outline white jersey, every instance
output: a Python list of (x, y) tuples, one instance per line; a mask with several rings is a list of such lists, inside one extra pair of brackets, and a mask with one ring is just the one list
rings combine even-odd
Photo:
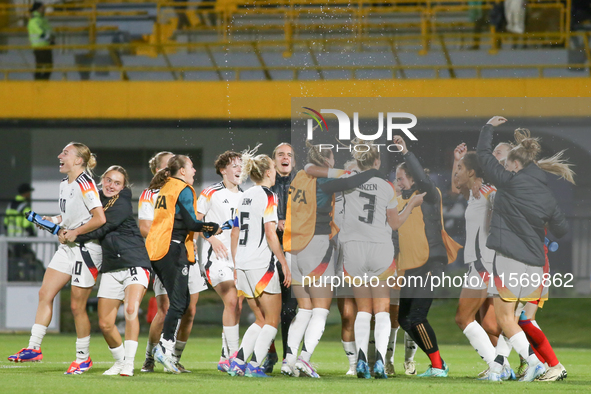
[(335, 194), (334, 213), (333, 221), (338, 228), (341, 229), (343, 228), (344, 214), (344, 200), (343, 193), (337, 193), (339, 194)]
[(471, 190), (467, 208), (465, 212), (466, 228), (466, 242), (464, 250), (464, 259), (465, 263), (470, 263), (482, 258), (484, 262), (492, 263), (494, 257), (495, 251), (486, 247), (487, 238), (489, 233), (490, 221), (496, 189), (494, 186), (487, 185), (483, 185), (480, 190), (480, 198), (476, 200)]
[(159, 190), (145, 189), (142, 193), (139, 199), (138, 216), (139, 220), (148, 220), (153, 221), (154, 217), (154, 210), (155, 202), (159, 194)]
[(391, 183), (383, 179), (377, 177), (373, 177), (365, 183), (359, 186), (351, 192), (345, 194), (344, 199), (344, 228), (348, 230), (343, 232), (339, 236), (341, 242), (354, 241), (362, 241), (378, 243), (391, 243), (392, 230), (387, 221), (387, 210), (396, 208), (398, 204), (394, 187)]
[(236, 268), (242, 270), (267, 269), (273, 256), (266, 239), (265, 233), (264, 224), (268, 222), (278, 222), (277, 210), (278, 198), (269, 188), (261, 186), (255, 186), (243, 193), (236, 214), (234, 225), (240, 227), (240, 237), (235, 259)]
[[(237, 208), (243, 193), (240, 189), (235, 193), (226, 188), (223, 182), (219, 182), (203, 190), (199, 196), (197, 203), (197, 212), (205, 215), (203, 221), (214, 222), (222, 226), (226, 221), (234, 219)], [(220, 234), (216, 236), (225, 246), (230, 251), (230, 239), (231, 229), (225, 230)], [(205, 243), (206, 248), (202, 248), (204, 254), (212, 246)], [(203, 261), (207, 261), (206, 257)]]
[(89, 175), (84, 172), (69, 184), (67, 176), (60, 184), (59, 201), (59, 207), (62, 220), (60, 226), (66, 230), (72, 230), (81, 226), (90, 221), (92, 217), (91, 210), (102, 206), (95, 182)]

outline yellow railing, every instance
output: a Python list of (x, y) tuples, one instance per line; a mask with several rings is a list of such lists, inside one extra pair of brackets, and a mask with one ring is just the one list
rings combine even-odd
[[(538, 77), (544, 77), (546, 70), (559, 69), (585, 70), (587, 76), (591, 76), (591, 50), (589, 44), (589, 32), (576, 32), (572, 35), (578, 37), (584, 44), (583, 50), (586, 55), (586, 63), (574, 64), (531, 64), (503, 65), (491, 64), (455, 65), (450, 62), (444, 65), (403, 65), (399, 64), (385, 65), (374, 65), (370, 64), (350, 66), (346, 65), (307, 65), (269, 66), (262, 63), (258, 66), (217, 66), (214, 61), (212, 66), (174, 66), (170, 65), (166, 66), (127, 66), (120, 62), (113, 66), (54, 65), (53, 72), (61, 76), (62, 80), (68, 80), (68, 73), (77, 72), (107, 72), (120, 73), (120, 80), (128, 80), (128, 73), (155, 72), (169, 73), (177, 80), (185, 80), (185, 73), (216, 72), (220, 80), (224, 80), (223, 73), (232, 72), (234, 80), (241, 80), (241, 74), (245, 72), (259, 71), (271, 79), (271, 72), (278, 71), (291, 73), (291, 78), (278, 78), (298, 80), (301, 71), (316, 71), (320, 77), (327, 71), (349, 71), (348, 79), (357, 79), (359, 71), (370, 70), (388, 70), (393, 78), (406, 78), (405, 72), (416, 70), (429, 70), (433, 72), (431, 78), (449, 77), (454, 79), (458, 71), (473, 70), (473, 77), (481, 78), (484, 72), (498, 70), (535, 70)], [(155, 52), (164, 54), (182, 51), (200, 52), (211, 58), (211, 51), (246, 48), (271, 51), (281, 51), (286, 42), (270, 41), (248, 41), (250, 42), (212, 43), (110, 44), (78, 45), (59, 45), (52, 48), (68, 52), (108, 53), (113, 55), (123, 53), (133, 53), (140, 48), (148, 46)], [(389, 48), (395, 54), (395, 48), (405, 42), (409, 45), (420, 42), (424, 37), (418, 35), (393, 38), (360, 38), (357, 43), (365, 48)], [(344, 45), (351, 41), (346, 39), (334, 39), (330, 40), (295, 40), (290, 43), (296, 49), (307, 50), (324, 48), (331, 45)], [(455, 42), (464, 42), (469, 39), (474, 39), (474, 35), (465, 33), (430, 35), (428, 39), (436, 43), (444, 41)], [(14, 74), (31, 73), (35, 71), (34, 67), (0, 67), (0, 73), (4, 80), (10, 80), (10, 76)], [(30, 51), (30, 46), (0, 46), (0, 51)], [(477, 38), (490, 40), (490, 34), (481, 34)], [(502, 39), (507, 38), (505, 34), (497, 34)], [(448, 71), (448, 75), (441, 74)]]
[[(193, 1), (181, 2), (168, 0), (132, 1), (111, 0), (96, 2), (78, 2), (55, 5), (47, 15), (55, 26), (63, 17), (76, 18), (86, 21), (89, 34), (89, 43), (95, 43), (97, 31), (101, 29), (96, 26), (98, 18), (112, 16), (145, 16), (147, 11), (105, 11), (96, 8), (101, 3), (137, 3), (153, 4), (157, 10), (152, 43), (157, 44), (168, 42), (171, 35), (162, 32), (166, 25), (176, 27), (169, 19), (175, 18), (186, 31), (217, 31), (219, 42), (233, 42), (233, 33), (248, 32), (278, 31), (282, 33), (289, 49), (289, 43), (306, 32), (327, 33), (349, 33), (353, 39), (379, 33), (387, 35), (420, 34), (422, 38), (422, 53), (426, 53), (431, 44), (430, 37), (434, 34), (444, 32), (463, 32), (475, 25), (467, 17), (467, 12), (479, 6), (486, 14), (499, 0), (481, 0), (477, 6), (473, 0), (438, 1), (434, 0), (333, 0), (218, 0), (214, 2)], [(499, 34), (490, 26), (491, 52), (497, 50), (501, 40), (518, 40), (524, 44), (540, 44), (569, 45), (571, 0), (532, 0), (527, 2), (528, 13), (541, 9), (554, 11), (559, 23), (555, 30), (537, 34)], [(0, 15), (22, 16), (27, 14), (26, 6), (0, 4)], [(62, 32), (69, 32), (68, 28), (63, 28)], [(0, 32), (9, 30), (0, 28)], [(454, 20), (447, 20), (451, 16)]]

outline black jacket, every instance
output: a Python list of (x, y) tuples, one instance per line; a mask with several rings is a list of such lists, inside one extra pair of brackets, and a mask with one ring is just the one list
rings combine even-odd
[(481, 129), (477, 150), (480, 164), (487, 178), (497, 189), (487, 244), (487, 247), (515, 260), (534, 266), (545, 266), (544, 240), (546, 222), (553, 235), (559, 238), (565, 235), (568, 231), (568, 224), (553, 195), (547, 185), (547, 175), (536, 164), (532, 163), (517, 173), (508, 171), (502, 166), (492, 154), (493, 125), (486, 125)]
[(277, 195), (278, 199), (278, 203), (277, 210), (278, 220), (285, 220), (286, 218), (287, 198), (288, 200), (289, 188), (291, 183), (295, 176), (296, 171), (292, 171), (288, 176), (281, 176), (277, 171), (275, 184), (271, 187), (271, 191), (272, 191)]
[(141, 267), (151, 270), (151, 265), (145, 245), (145, 241), (141, 235), (139, 228), (134, 218), (131, 202), (131, 189), (125, 188), (115, 197), (111, 198), (105, 197), (102, 190), (98, 192), (105, 211), (106, 222), (103, 226), (89, 233), (78, 236), (76, 242), (85, 242), (94, 239), (99, 239), (103, 252), (103, 258), (101, 272), (110, 272), (124, 268)]
[(441, 193), (430, 178), (425, 172), (417, 157), (411, 152), (407, 152), (403, 157), (408, 169), (410, 176), (414, 179), (414, 184), (411, 189), (402, 191), (402, 197), (407, 200), (417, 189), (419, 193), (426, 193), (420, 208), (422, 212), (425, 226), (425, 234), (427, 239), (429, 250), (429, 256), (427, 262), (421, 267), (407, 271), (408, 275), (418, 272), (428, 271), (447, 264), (447, 251), (443, 242), (442, 235), (441, 208)]

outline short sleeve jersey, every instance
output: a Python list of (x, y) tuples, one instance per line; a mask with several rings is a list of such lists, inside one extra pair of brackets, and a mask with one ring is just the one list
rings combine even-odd
[(496, 187), (489, 185), (483, 185), (480, 190), (480, 198), (474, 198), (472, 191), (470, 191), (470, 195), (465, 213), (466, 225), (466, 242), (464, 252), (464, 262), (471, 263), (481, 258), (485, 262), (492, 263), (495, 251), (486, 247), (487, 238), (489, 233), (490, 221), (492, 214), (493, 203), (496, 192)]
[(344, 194), (344, 215), (343, 226), (345, 230), (339, 236), (341, 242), (352, 241), (362, 241), (378, 243), (391, 242), (392, 230), (387, 221), (387, 210), (396, 208), (398, 203), (394, 186), (389, 182), (378, 177), (374, 177), (350, 192)]
[(81, 226), (90, 221), (92, 217), (91, 210), (102, 206), (96, 185), (93, 179), (84, 172), (78, 176), (74, 182), (69, 183), (67, 177), (63, 179), (60, 184), (59, 201), (59, 207), (62, 220), (60, 226), (67, 230), (72, 230)]
[[(227, 189), (222, 181), (203, 190), (199, 196), (197, 203), (197, 211), (205, 216), (203, 221), (214, 222), (222, 226), (226, 221), (234, 219), (237, 208), (243, 193), (240, 189), (235, 193)], [(230, 238), (231, 230), (224, 230), (222, 233), (216, 236), (230, 250)]]
[(138, 214), (139, 220), (148, 220), (153, 221), (154, 217), (154, 210), (155, 202), (159, 194), (159, 190), (145, 189), (142, 193), (139, 199)]
[(265, 223), (278, 221), (277, 210), (278, 198), (269, 188), (261, 186), (254, 186), (242, 194), (234, 222), (234, 226), (240, 227), (240, 236), (235, 261), (237, 269), (247, 270), (268, 268), (273, 255), (267, 242), (264, 227)]

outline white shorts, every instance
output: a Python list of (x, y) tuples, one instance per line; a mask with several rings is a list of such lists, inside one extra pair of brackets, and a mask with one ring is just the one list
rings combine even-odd
[(489, 281), (489, 293), (493, 295), (499, 295), (504, 301), (535, 301), (547, 299), (548, 293), (548, 282), (544, 283), (544, 274), (548, 273), (548, 266), (542, 267), (528, 265), (497, 253), (496, 254), (493, 261), (493, 280)]
[[(205, 261), (204, 266), (204, 270), (206, 274), (207, 280), (211, 286), (215, 288), (219, 284), (226, 281), (234, 281), (234, 265), (230, 257), (227, 259), (218, 259), (210, 245), (207, 254), (203, 260)], [(228, 254), (230, 254), (230, 250), (228, 250)]]
[[(199, 268), (197, 263), (189, 266), (189, 281), (188, 285), (190, 294), (194, 294), (199, 293), (207, 289), (207, 284), (206, 279), (202, 276)], [(167, 295), (167, 292), (157, 275), (154, 275), (154, 281), (153, 286), (156, 297), (163, 295)]]
[(281, 290), (278, 273), (275, 265), (275, 261), (272, 261), (267, 269), (259, 269), (245, 270), (237, 269), (237, 284), (238, 296), (244, 296), (247, 298), (257, 298), (264, 292), (271, 294), (280, 294)]
[(125, 289), (130, 285), (139, 284), (147, 288), (149, 283), (150, 274), (150, 270), (140, 267), (133, 267), (105, 273), (102, 274), (98, 292), (98, 298), (102, 298), (122, 300), (123, 301), (125, 297)]
[(290, 253), (291, 264), (292, 284), (299, 285), (304, 285), (308, 286), (318, 282), (321, 278), (325, 279), (321, 282), (330, 284), (331, 278), (335, 273), (334, 266), (334, 262), (332, 258), (333, 252), (333, 248), (330, 243), (328, 235), (315, 235), (311, 240), (307, 246), (302, 250)]
[(391, 242), (381, 243), (375, 243), (359, 241), (349, 241), (341, 245), (343, 253), (345, 276), (354, 277), (367, 278), (367, 282), (372, 277), (377, 277), (381, 280), (387, 280), (388, 277), (393, 276), (396, 270), (396, 264), (394, 258), (394, 247)]
[(467, 289), (476, 290), (485, 290), (489, 288), (489, 282), (492, 277), (492, 262), (490, 263), (485, 262), (480, 259), (476, 261), (469, 263), (469, 270), (467, 274), (465, 283), (463, 284), (463, 288)]
[(72, 276), (71, 285), (76, 287), (87, 288), (94, 286), (102, 264), (102, 248), (98, 243), (92, 242), (88, 242), (81, 248), (78, 243), (61, 244), (47, 267)]

